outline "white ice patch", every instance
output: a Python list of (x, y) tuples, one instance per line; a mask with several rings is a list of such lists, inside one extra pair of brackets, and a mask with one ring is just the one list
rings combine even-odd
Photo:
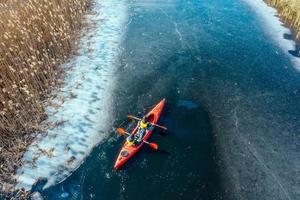
[[(50, 122), (65, 121), (42, 135), (41, 133), (28, 149), (23, 158), (24, 164), (17, 172), (16, 176), (17, 182), (17, 188), (23, 187), (29, 191), (35, 182), (41, 178), (47, 179), (44, 189), (64, 180), (75, 170), (80, 166), (86, 156), (91, 152), (92, 148), (107, 136), (111, 123), (111, 112), (112, 91), (114, 83), (113, 79), (116, 68), (116, 62), (127, 16), (126, 4), (122, 1), (110, 0), (95, 0), (91, 14), (86, 17), (87, 22), (93, 26), (87, 30), (80, 42), (79, 50), (78, 54), (68, 63), (62, 67), (70, 67), (66, 78), (65, 85), (62, 91), (54, 101), (60, 102), (61, 106), (57, 110), (51, 107), (47, 109)], [(71, 98), (66, 98), (63, 103), (60, 97), (67, 97), (71, 95)]]
[(252, 8), (259, 16), (263, 24), (263, 26), (267, 32), (272, 38), (272, 39), (276, 41), (279, 47), (283, 49), (283, 50), (290, 59), (294, 65), (296, 69), (300, 70), (300, 58), (296, 57), (292, 55), (288, 52), (289, 50), (294, 51), (296, 45), (295, 41), (286, 39), (284, 38), (284, 34), (288, 34), (289, 35), (291, 34), (291, 30), (285, 27), (284, 26), (284, 25), (277, 16), (278, 15), (277, 10), (269, 6), (262, 0), (243, 0), (248, 3)]

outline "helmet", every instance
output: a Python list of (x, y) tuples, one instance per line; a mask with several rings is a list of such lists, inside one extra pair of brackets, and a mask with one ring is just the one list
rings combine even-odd
[(144, 122), (148, 121), (148, 117), (146, 116), (145, 115), (142, 119), (143, 123)]

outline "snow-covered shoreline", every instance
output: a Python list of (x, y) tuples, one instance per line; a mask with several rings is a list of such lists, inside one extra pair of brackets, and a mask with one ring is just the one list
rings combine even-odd
[[(71, 61), (63, 66), (69, 68), (62, 91), (54, 101), (61, 105), (57, 110), (50, 107), (46, 110), (49, 116), (48, 122), (62, 122), (57, 126), (43, 134), (40, 134), (33, 143), (29, 147), (23, 157), (23, 166), (17, 170), (15, 177), (17, 180), (17, 188), (24, 188), (29, 191), (35, 182), (41, 178), (48, 180), (43, 188), (47, 188), (67, 178), (72, 172), (78, 168), (93, 147), (106, 137), (111, 124), (112, 103), (112, 92), (114, 84), (114, 73), (116, 69), (118, 52), (124, 30), (127, 17), (126, 4), (122, 1), (109, 0), (105, 1), (95, 0), (92, 9), (91, 14), (86, 17), (87, 23), (93, 25), (93, 28), (87, 30), (80, 42), (78, 53)], [(72, 97), (66, 98), (62, 103), (59, 97)]]
[(246, 2), (259, 17), (259, 20), (264, 28), (267, 34), (270, 35), (271, 39), (275, 41), (278, 46), (279, 47), (280, 47), (289, 58), (294, 65), (295, 68), (300, 71), (300, 58), (294, 56), (289, 53), (288, 51), (294, 51), (296, 47), (296, 45), (295, 41), (289, 39), (285, 39), (284, 36), (285, 34), (290, 35), (292, 34), (290, 29), (285, 26), (278, 16), (278, 13), (276, 9), (269, 6), (262, 0), (244, 0), (242, 1)]

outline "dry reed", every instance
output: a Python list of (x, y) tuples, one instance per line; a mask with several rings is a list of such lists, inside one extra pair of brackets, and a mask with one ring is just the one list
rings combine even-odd
[(66, 61), (72, 53), (74, 48), (74, 40), (76, 37), (76, 32), (80, 27), (82, 21), (82, 17), (89, 5), (90, 0), (0, 0), (0, 110), (0, 190), (5, 193), (10, 192), (12, 183), (11, 177), (16, 168), (20, 165), (19, 161), (23, 152), (31, 141), (30, 133), (40, 130), (39, 123), (47, 117), (44, 111), (44, 107), (45, 101), (62, 76), (63, 72), (58, 66)]
[(294, 31), (297, 39), (300, 40), (300, 1), (298, 0), (265, 0), (268, 4), (276, 8), (278, 11), (279, 16), (283, 19), (283, 21), (289, 25)]

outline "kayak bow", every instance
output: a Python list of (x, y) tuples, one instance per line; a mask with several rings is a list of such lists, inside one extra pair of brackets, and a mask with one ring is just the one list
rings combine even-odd
[[(141, 143), (137, 145), (132, 145), (127, 142), (127, 140), (126, 140), (121, 149), (114, 165), (114, 166), (115, 169), (119, 169), (132, 157), (136, 154), (143, 145), (144, 143), (150, 136), (154, 130), (154, 126), (150, 125), (150, 128), (148, 128), (145, 134)], [(148, 118), (148, 122), (151, 124), (156, 124), (159, 120), (160, 117), (166, 101), (164, 97), (146, 116)], [(136, 134), (138, 130), (138, 126), (136, 126), (132, 132), (134, 134)]]

